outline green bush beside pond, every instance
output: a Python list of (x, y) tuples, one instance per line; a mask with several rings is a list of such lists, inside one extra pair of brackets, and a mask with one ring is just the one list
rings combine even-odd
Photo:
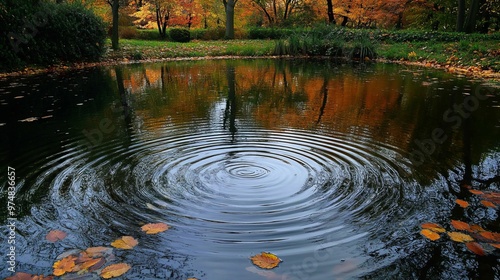
[[(27, 65), (49, 65), (54, 63), (65, 62), (96, 61), (104, 54), (106, 34), (104, 24), (100, 18), (81, 5), (77, 4), (59, 4), (34, 1), (30, 1), (28, 5), (15, 4), (11, 5), (6, 9), (1, 9), (0, 23), (7, 27), (1, 30), (3, 34), (0, 44), (0, 58), (2, 62), (0, 68), (6, 70), (18, 68)], [(10, 21), (12, 18), (18, 18), (23, 20)]]

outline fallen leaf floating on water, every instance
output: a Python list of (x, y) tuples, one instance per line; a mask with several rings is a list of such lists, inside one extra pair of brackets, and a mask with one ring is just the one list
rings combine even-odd
[(197, 278), (195, 278), (191, 277), (193, 278), (189, 278), (186, 280), (200, 280)]
[(420, 232), (422, 235), (429, 239), (433, 241), (440, 239), (440, 235), (437, 233), (428, 229), (422, 229)]
[(487, 231), (482, 231), (484, 232), (480, 232), (480, 235), (485, 238), (496, 242), (500, 242), (500, 233), (491, 232)]
[(250, 258), (253, 264), (261, 268), (266, 269), (272, 269), (278, 266), (279, 264), (282, 260), (275, 255), (271, 253), (267, 252), (263, 252), (259, 255), (255, 255)]
[(104, 258), (99, 258), (95, 259), (91, 259), (87, 261), (80, 264), (77, 271), (93, 271), (98, 269), (103, 266), (105, 262)]
[(500, 249), (500, 244), (489, 244), (496, 248)]
[(475, 240), (470, 236), (469, 235), (458, 232), (450, 232), (446, 233), (448, 234), (451, 240), (458, 242), (470, 242)]
[(471, 231), (470, 226), (466, 223), (461, 221), (455, 220), (451, 220), (451, 224), (454, 228), (458, 230), (462, 230)]
[(469, 192), (472, 192), (470, 193), (478, 195), (485, 194), (483, 192), (478, 190), (470, 189)]
[(33, 275), (28, 273), (22, 272), (17, 272), (17, 273), (9, 277), (5, 278), (5, 280), (52, 280), (54, 276), (50, 276), (44, 277), (44, 275)]
[(120, 276), (124, 274), (131, 268), (129, 264), (123, 263), (119, 263), (117, 264), (113, 264), (106, 267), (101, 271), (100, 276), (106, 279), (107, 279)]
[(56, 276), (61, 276), (68, 272), (71, 272), (75, 266), (76, 265), (75, 260), (78, 259), (74, 256), (70, 255), (60, 260), (55, 262), (53, 265), (54, 270), (53, 273)]
[(424, 223), (420, 226), (424, 229), (427, 229), (433, 231), (433, 232), (437, 232), (442, 233), (446, 231), (444, 228), (437, 224), (433, 223)]
[(482, 200), (481, 203), (485, 206), (491, 208), (496, 208), (496, 205), (495, 204), (491, 202), (486, 200)]
[(480, 232), (485, 231), (481, 226), (477, 225), (473, 224), (475, 225), (471, 225), (470, 228), (473, 232)]
[(472, 252), (480, 256), (485, 256), (486, 254), (486, 253), (483, 248), (479, 243), (475, 242), (468, 242), (467, 244), (466, 242), (466, 247)]
[(496, 192), (488, 192), (490, 193), (485, 193), (482, 195), (481, 196), (483, 199), (491, 202), (495, 204), (500, 205), (500, 193)]
[(141, 229), (147, 234), (156, 234), (167, 230), (170, 228), (167, 224), (163, 223), (152, 223), (142, 226)]
[(58, 241), (62, 240), (68, 235), (64, 232), (59, 230), (51, 230), (46, 236), (46, 240), (48, 240), (50, 242), (54, 243)]
[(137, 245), (138, 243), (138, 241), (132, 237), (130, 236), (124, 236), (119, 239), (118, 239), (111, 243), (111, 247), (112, 246), (119, 249), (131, 249)]
[(456, 199), (455, 201), (460, 207), (465, 208), (469, 206), (469, 203), (467, 201), (459, 199)]
[(113, 248), (108, 247), (104, 247), (100, 246), (101, 247), (90, 247), (85, 250), (89, 257), (98, 257), (112, 255)]

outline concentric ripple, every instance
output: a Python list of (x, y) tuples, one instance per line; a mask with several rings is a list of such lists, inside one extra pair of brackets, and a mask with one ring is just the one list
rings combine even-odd
[[(199, 130), (194, 134), (191, 129), (182, 126), (166, 129), (163, 136), (150, 138), (146, 135), (137, 136), (127, 147), (120, 147), (120, 143), (111, 143), (115, 148), (106, 147), (107, 155), (99, 156), (99, 151), (95, 155), (95, 159), (82, 168), (96, 170), (99, 177), (110, 177), (104, 187), (107, 193), (101, 202), (114, 204), (120, 202), (116, 211), (121, 215), (128, 213), (128, 219), (142, 220), (146, 219), (166, 221), (184, 232), (176, 241), (189, 247), (191, 252), (218, 252), (235, 250), (220, 244), (244, 243), (250, 249), (252, 245), (270, 241), (277, 242), (284, 253), (303, 253), (310, 250), (306, 244), (313, 240), (323, 240), (323, 247), (328, 247), (327, 237), (333, 239), (335, 244), (350, 242), (367, 234), (367, 229), (356, 231), (351, 225), (360, 220), (375, 222), (389, 214), (370, 210), (376, 208), (391, 209), (394, 201), (412, 193), (413, 183), (404, 179), (409, 168), (403, 164), (408, 161), (401, 156), (396, 148), (381, 145), (366, 138), (337, 133), (323, 134), (300, 130), (267, 130), (254, 128), (233, 138), (224, 130), (213, 130), (208, 123), (199, 122), (191, 125)], [(193, 245), (193, 240), (201, 234), (208, 245)], [(96, 189), (104, 182), (94, 181)], [(75, 192), (81, 192), (80, 188), (74, 188)], [(74, 193), (75, 198), (81, 194)], [(98, 208), (104, 205), (93, 205)]]

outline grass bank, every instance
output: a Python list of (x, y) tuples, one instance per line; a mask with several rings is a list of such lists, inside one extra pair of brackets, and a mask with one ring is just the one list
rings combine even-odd
[[(124, 39), (120, 41), (121, 47), (119, 51), (107, 50), (103, 61), (110, 62), (145, 61), (178, 58), (233, 56), (257, 57), (282, 55), (335, 56), (341, 55), (349, 57), (354, 51), (356, 45), (369, 44), (370, 51), (376, 52), (376, 57), (379, 61), (412, 64), (444, 69), (450, 72), (455, 72), (478, 77), (500, 80), (500, 42), (495, 39), (488, 40), (486, 36), (481, 41), (472, 42), (468, 40), (453, 42), (423, 41), (411, 42), (398, 42), (392, 41), (382, 42), (374, 41), (361, 43), (355, 40), (346, 42), (337, 40), (329, 43), (330, 49), (316, 45), (320, 43), (312, 39), (309, 46), (305, 50), (298, 50), (293, 53), (280, 51), (280, 40), (260, 39), (251, 40), (193, 41), (186, 43), (178, 43), (165, 41), (151, 40)], [(338, 51), (331, 51), (338, 48)]]
[[(86, 67), (94, 65), (104, 65), (121, 63), (155, 61), (182, 58), (235, 57), (304, 56), (341, 57), (366, 61), (373, 60), (397, 63), (412, 64), (441, 69), (465, 75), (500, 81), (500, 34), (487, 35), (481, 34), (468, 34), (418, 31), (379, 31), (332, 28), (328, 29), (294, 30), (279, 31), (259, 30), (251, 32), (253, 39), (221, 40), (202, 40), (196, 39), (186, 43), (181, 43), (155, 39), (151, 31), (142, 39), (120, 39), (121, 50), (115, 51), (111, 50), (109, 39), (106, 43), (107, 49), (101, 61), (96, 63), (61, 64), (48, 67), (30, 67), (14, 74), (26, 75), (34, 72), (55, 71), (60, 69)], [(1, 75), (11, 75), (11, 73)]]

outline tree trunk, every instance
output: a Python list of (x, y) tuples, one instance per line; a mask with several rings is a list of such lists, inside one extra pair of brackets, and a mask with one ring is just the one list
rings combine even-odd
[(334, 16), (333, 8), (333, 4), (332, 0), (327, 0), (327, 5), (328, 23), (331, 24), (336, 24)]
[(111, 38), (112, 44), (112, 49), (114, 50), (118, 50), (119, 48), (119, 29), (118, 31), (119, 25), (119, 0), (112, 0), (111, 4), (112, 8), (112, 34)]
[(226, 16), (226, 28), (225, 35), (226, 39), (234, 39), (234, 10), (237, 0), (223, 0)]
[(459, 32), (463, 32), (464, 25), (465, 19), (465, 0), (458, 0), (458, 9), (456, 25), (456, 31)]
[(465, 24), (465, 30), (467, 33), (471, 33), (475, 31), (477, 15), (479, 11), (479, 0), (472, 0), (470, 5), (468, 17), (467, 16), (467, 21)]
[(348, 21), (348, 17), (347, 16), (343, 16), (343, 20), (341, 24), (341, 26), (345, 27), (346, 26)]

